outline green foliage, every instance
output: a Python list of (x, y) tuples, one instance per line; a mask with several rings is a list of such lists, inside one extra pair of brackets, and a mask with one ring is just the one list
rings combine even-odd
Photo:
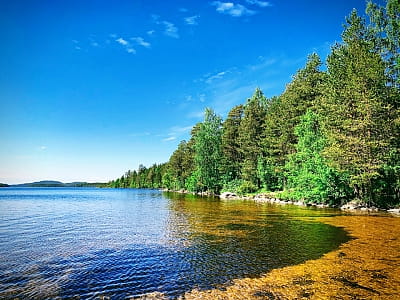
[(282, 177), (277, 169), (276, 165), (273, 158), (269, 157), (263, 158), (260, 157), (258, 161), (257, 168), (257, 175), (260, 180), (263, 189), (268, 191), (272, 191), (281, 190), (283, 187), (283, 182)]
[(273, 98), (269, 103), (267, 109), (263, 141), (264, 161), (261, 166), (268, 167), (267, 171), (271, 177), (270, 182), (266, 182), (266, 175), (263, 175), (264, 185), (269, 187), (273, 190), (283, 188), (286, 183), (286, 178), (284, 174), (284, 167), (288, 159), (288, 156), (296, 151), (295, 146), (297, 142), (297, 137), (293, 129), (299, 124), (301, 116), (303, 116), (308, 109), (315, 107), (318, 103), (323, 91), (322, 87), (326, 76), (320, 69), (322, 63), (318, 55), (314, 53), (309, 56), (305, 67), (297, 72), (292, 82), (288, 84), (283, 94), (277, 98)]
[(264, 130), (264, 123), (266, 111), (267, 100), (260, 89), (257, 88), (253, 96), (247, 102), (244, 108), (244, 114), (239, 126), (239, 139), (240, 149), (243, 160), (241, 166), (241, 172), (242, 178), (246, 181), (253, 183), (254, 186), (260, 187), (260, 183), (257, 176), (257, 168), (258, 160), (262, 155), (262, 141)]
[(221, 176), (220, 172), (221, 168), (221, 160), (222, 154), (221, 150), (222, 124), (222, 119), (214, 113), (211, 109), (207, 108), (205, 112), (205, 116), (204, 120), (200, 125), (197, 133), (196, 134), (194, 146), (195, 152), (195, 157), (194, 157), (196, 176), (198, 182), (197, 186), (201, 187), (201, 191), (205, 191), (214, 193), (218, 193), (221, 188)]
[(229, 181), (224, 184), (222, 189), (221, 192), (231, 192), (239, 194), (239, 190), (242, 184), (243, 184), (243, 180), (241, 179), (236, 179)]
[(360, 201), (385, 207), (391, 207), (400, 203), (400, 88), (399, 76), (400, 68), (400, 2), (396, 0), (387, 0), (385, 8), (369, 1), (367, 11), (370, 20), (369, 24), (354, 11), (347, 19), (341, 42), (334, 45), (327, 59), (327, 71), (321, 71), (322, 62), (316, 53), (310, 55), (305, 66), (296, 73), (281, 95), (267, 99), (259, 88), (245, 104), (232, 108), (224, 122), (210, 109), (206, 109), (204, 121), (193, 126), (190, 140), (181, 142), (171, 156), (168, 163), (149, 167), (140, 166), (137, 171), (129, 171), (119, 178), (109, 183), (111, 187), (156, 188), (162, 187), (174, 190), (185, 189), (194, 192), (208, 192), (217, 193), (221, 190), (244, 194), (253, 193), (261, 189), (283, 199), (297, 200), (316, 203), (325, 203), (337, 205), (356, 198)]
[(373, 51), (371, 40), (363, 20), (354, 10), (347, 20), (347, 25), (343, 35), (344, 44), (335, 46), (328, 59), (328, 78), (324, 98), (321, 104), (321, 112), (324, 117), (324, 123), (329, 143), (325, 153), (338, 169), (349, 174), (351, 183), (356, 197), (362, 199), (371, 204), (374, 198), (373, 182), (378, 179), (380, 170), (385, 163), (391, 142), (393, 130), (392, 126), (394, 119), (392, 107), (387, 99), (388, 95), (387, 78), (385, 74), (385, 64), (378, 53)]
[(199, 170), (195, 170), (189, 177), (186, 182), (185, 188), (189, 191), (195, 193), (197, 193), (203, 191), (204, 189), (201, 182)]
[(238, 194), (243, 195), (253, 193), (257, 191), (258, 190), (258, 186), (257, 186), (252, 182), (247, 181), (243, 181), (237, 190)]
[(241, 172), (241, 167), (243, 160), (243, 156), (240, 147), (239, 139), (240, 125), (243, 117), (243, 113), (244, 109), (243, 105), (238, 105), (233, 108), (229, 113), (227, 119), (223, 123), (222, 146), (222, 155), (221, 172), (224, 177), (224, 182), (228, 182), (235, 179), (240, 178)]
[(295, 129), (295, 133), (298, 138), (298, 142), (295, 153), (289, 156), (289, 160), (286, 166), (288, 182), (288, 188), (292, 190), (291, 194), (295, 200), (301, 200), (307, 202), (320, 203), (339, 204), (343, 198), (349, 196), (346, 192), (346, 185), (340, 184), (340, 180), (345, 178), (329, 166), (322, 154), (326, 144), (326, 138), (323, 136), (318, 115), (309, 110), (303, 117), (300, 124)]
[(375, 50), (380, 54), (387, 64), (387, 73), (390, 79), (389, 82), (398, 88), (400, 87), (400, 15), (400, 2), (397, 0), (387, 0), (384, 8), (370, 1), (368, 3), (367, 8), (367, 12), (370, 18), (370, 22), (369, 29), (374, 38)]

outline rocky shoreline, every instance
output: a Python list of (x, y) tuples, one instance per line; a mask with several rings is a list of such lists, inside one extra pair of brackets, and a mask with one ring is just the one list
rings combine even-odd
[(229, 200), (251, 200), (256, 202), (283, 205), (293, 205), (306, 207), (329, 208), (336, 208), (340, 209), (344, 211), (355, 212), (385, 212), (400, 216), (400, 208), (392, 209), (383, 209), (373, 206), (369, 207), (364, 204), (358, 203), (352, 201), (343, 205), (338, 207), (325, 204), (308, 203), (300, 201), (282, 200), (278, 198), (272, 197), (266, 194), (259, 194), (252, 196), (240, 196), (234, 193), (230, 192), (225, 192), (218, 196), (220, 199)]
[(265, 203), (281, 205), (292, 205), (304, 207), (314, 207), (323, 209), (326, 208), (335, 208), (344, 211), (358, 213), (356, 212), (372, 213), (385, 212), (396, 216), (400, 216), (400, 208), (385, 209), (372, 206), (370, 207), (365, 204), (354, 201), (351, 201), (343, 205), (339, 206), (334, 206), (327, 204), (307, 203), (302, 201), (282, 200), (278, 198), (274, 197), (269, 194), (265, 194), (261, 193), (260, 194), (252, 195), (241, 196), (235, 193), (231, 192), (224, 192), (218, 195), (207, 192), (196, 193), (190, 192), (186, 190), (182, 190), (174, 191), (165, 189), (162, 191), (169, 192), (174, 192), (184, 194), (193, 194), (198, 196), (209, 197), (218, 197), (223, 200), (246, 200), (253, 201), (261, 203)]

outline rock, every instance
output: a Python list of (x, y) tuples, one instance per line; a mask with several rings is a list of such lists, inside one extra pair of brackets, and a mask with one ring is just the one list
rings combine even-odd
[(235, 193), (229, 192), (226, 192), (222, 193), (219, 197), (222, 199), (231, 199), (238, 198), (238, 197)]
[(359, 205), (355, 203), (350, 202), (346, 204), (345, 204), (340, 207), (340, 209), (345, 210), (355, 210), (360, 208), (360, 206)]
[(400, 214), (400, 209), (391, 209), (387, 210), (389, 213), (398, 214)]

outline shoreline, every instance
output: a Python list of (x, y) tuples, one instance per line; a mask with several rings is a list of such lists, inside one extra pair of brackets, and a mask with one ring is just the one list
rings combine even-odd
[(334, 206), (327, 204), (306, 203), (301, 201), (283, 200), (276, 198), (264, 193), (261, 193), (249, 196), (240, 196), (234, 193), (230, 192), (224, 192), (218, 195), (205, 192), (201, 193), (197, 193), (191, 192), (185, 190), (173, 191), (174, 190), (160, 189), (164, 192), (168, 192), (184, 194), (190, 194), (203, 197), (216, 197), (222, 200), (241, 200), (254, 201), (260, 203), (264, 203), (280, 205), (292, 205), (304, 207), (314, 207), (324, 209), (328, 208), (335, 209), (339, 209), (346, 212), (355, 213), (387, 213), (388, 215), (399, 216), (400, 218), (400, 208), (396, 208), (386, 209), (375, 207), (376, 206), (369, 207), (364, 204), (357, 203), (353, 201), (351, 201), (341, 206)]
[(364, 215), (323, 217), (316, 219), (310, 218), (310, 221), (320, 222), (331, 225), (344, 228), (352, 239), (341, 245), (338, 249), (328, 253), (315, 260), (311, 260), (301, 264), (272, 270), (258, 278), (251, 278), (235, 279), (231, 285), (204, 291), (193, 290), (185, 294), (181, 299), (306, 299), (389, 299), (400, 298), (400, 237), (400, 219), (389, 215), (372, 216)]

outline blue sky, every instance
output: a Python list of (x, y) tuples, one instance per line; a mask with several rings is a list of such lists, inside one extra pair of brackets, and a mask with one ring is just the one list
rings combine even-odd
[(224, 117), (233, 106), (245, 102), (259, 86), (268, 97), (280, 94), (295, 72), (304, 65), (308, 53), (317, 52), (324, 59), (332, 44), (340, 39), (345, 16), (354, 8), (364, 14), (365, 2), (353, 0), (332, 1), (236, 0), (232, 2), (216, 1), (75, 1), (1, 0), (0, 5), (0, 33), (2, 42), (0, 48), (0, 182), (17, 183), (50, 179), (64, 181), (107, 181), (120, 176), (128, 169), (136, 169), (140, 163), (148, 166), (154, 163), (166, 162), (180, 141), (189, 137), (190, 128), (201, 119), (205, 107), (210, 107)]

